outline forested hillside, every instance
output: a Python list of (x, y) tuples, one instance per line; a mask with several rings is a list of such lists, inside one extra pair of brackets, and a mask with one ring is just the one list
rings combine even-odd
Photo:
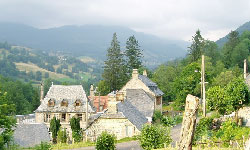
[(0, 43), (0, 64), (1, 68), (0, 73), (4, 76), (22, 80), (28, 82), (33, 81), (31, 82), (36, 83), (48, 78), (52, 78), (59, 82), (74, 82), (78, 80), (83, 80), (87, 82), (90, 79), (94, 79), (99, 80), (100, 76), (100, 66), (98, 66), (91, 64), (88, 65), (81, 60), (69, 55), (59, 54), (55, 53), (51, 54), (44, 52), (36, 51), (25, 47), (17, 46), (11, 46), (7, 42), (3, 43)]
[(55, 28), (43, 29), (39, 29), (24, 25), (9, 23), (0, 23), (0, 41), (7, 41), (12, 44), (16, 45), (20, 45), (43, 51), (52, 52), (56, 52), (60, 51), (65, 53), (69, 53), (75, 56), (88, 56), (98, 60), (104, 60), (106, 51), (113, 33), (116, 32), (122, 48), (125, 47), (126, 41), (128, 37), (133, 35), (136, 37), (140, 44), (144, 54), (144, 61), (146, 65), (151, 66), (156, 66), (161, 63), (173, 59), (180, 57), (184, 57), (186, 53), (187, 42), (179, 40), (164, 39), (151, 35), (134, 31), (126, 27), (112, 26), (89, 25), (79, 26), (64, 26)]
[[(247, 22), (242, 25), (235, 30), (236, 31), (241, 35), (243, 32), (248, 30), (249, 32), (250, 30), (250, 21), (248, 22)], [(217, 41), (215, 42), (219, 45), (218, 46), (222, 47), (228, 40), (229, 34), (227, 35), (226, 36), (221, 38)]]

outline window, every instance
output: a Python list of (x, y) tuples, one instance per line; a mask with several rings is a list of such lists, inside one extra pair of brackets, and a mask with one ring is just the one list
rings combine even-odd
[(161, 97), (156, 97), (156, 105), (161, 105)]
[(61, 120), (64, 121), (66, 120), (66, 114), (64, 112), (61, 117)]
[(82, 114), (77, 114), (77, 117), (81, 119), (79, 120), (82, 121)]
[(62, 99), (61, 106), (63, 106), (67, 107), (68, 105), (68, 101), (64, 99), (63, 101)]
[(76, 100), (75, 105), (76, 106), (80, 106), (81, 104), (80, 100)]
[(55, 103), (55, 101), (51, 99), (48, 101), (48, 106), (50, 107), (54, 107)]

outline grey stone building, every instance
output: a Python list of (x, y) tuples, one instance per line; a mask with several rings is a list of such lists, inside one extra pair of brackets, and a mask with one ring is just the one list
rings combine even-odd
[[(60, 121), (62, 128), (66, 128), (68, 132), (71, 132), (70, 125), (70, 119), (75, 116), (79, 118), (80, 118), (80, 124), (81, 128), (86, 128), (86, 112), (87, 112), (89, 117), (94, 112), (93, 108), (89, 103), (87, 104), (88, 100), (88, 99), (84, 90), (82, 86), (80, 85), (69, 85), (71, 86), (63, 85), (53, 85), (53, 83), (48, 92), (44, 98), (41, 97), (41, 103), (39, 107), (35, 110), (35, 122), (38, 123), (45, 123), (49, 128), (50, 122), (50, 120), (54, 117), (61, 120)], [(86, 110), (87, 110), (87, 106), (86, 105), (88, 105), (88, 113)]]

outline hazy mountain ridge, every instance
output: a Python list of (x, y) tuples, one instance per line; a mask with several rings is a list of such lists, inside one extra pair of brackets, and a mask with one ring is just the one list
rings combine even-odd
[(25, 25), (16, 24), (10, 23), (0, 23), (0, 41), (7, 41), (12, 44), (25, 46), (45, 51), (62, 51), (66, 53), (71, 53), (76, 56), (88, 56), (99, 59), (105, 59), (106, 51), (110, 44), (112, 38), (112, 34), (115, 32), (117, 33), (122, 49), (125, 49), (125, 44), (128, 37), (134, 34), (137, 40), (138, 40), (141, 47), (144, 51), (144, 58), (148, 64), (159, 64), (168, 60), (177, 58), (182, 57), (186, 55), (186, 51), (185, 47), (187, 47), (188, 43), (184, 41), (178, 41), (162, 39), (155, 36), (139, 32), (136, 32), (128, 28), (115, 26), (83, 25), (85, 26), (64, 26), (55, 28), (43, 29), (39, 29)]
[[(250, 30), (250, 21), (248, 22), (247, 22), (237, 28), (236, 31), (238, 31), (240, 35), (245, 31), (248, 30)], [(227, 38), (228, 38), (229, 33), (224, 37), (223, 37), (216, 41), (216, 43), (219, 45), (217, 46), (221, 46), (220, 47), (224, 45), (228, 40)]]

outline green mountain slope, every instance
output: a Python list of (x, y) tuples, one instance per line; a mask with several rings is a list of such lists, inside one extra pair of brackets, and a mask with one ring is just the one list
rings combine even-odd
[[(238, 31), (240, 35), (245, 31), (248, 30), (250, 31), (250, 21), (248, 22), (247, 22), (242, 25), (235, 30)], [(222, 46), (228, 41), (227, 37), (229, 36), (227, 35), (224, 37), (223, 37), (216, 41), (216, 43), (219, 44), (217, 45), (221, 47)]]
[(128, 28), (123, 27), (111, 26), (88, 25), (80, 26), (66, 26), (55, 28), (43, 29), (39, 29), (24, 25), (7, 23), (0, 23), (0, 41), (7, 41), (12, 44), (17, 45), (21, 45), (49, 52), (61, 51), (65, 53), (69, 53), (75, 56), (89, 56), (96, 59), (104, 60), (105, 58), (106, 51), (110, 44), (113, 33), (117, 31), (118, 39), (121, 43), (122, 48), (124, 49), (127, 38), (132, 35), (135, 35), (141, 47), (144, 51), (144, 59), (147, 64), (158, 64), (178, 57), (182, 57), (186, 55), (186, 48), (188, 43), (184, 41), (178, 41), (162, 39), (155, 36), (134, 31)]

